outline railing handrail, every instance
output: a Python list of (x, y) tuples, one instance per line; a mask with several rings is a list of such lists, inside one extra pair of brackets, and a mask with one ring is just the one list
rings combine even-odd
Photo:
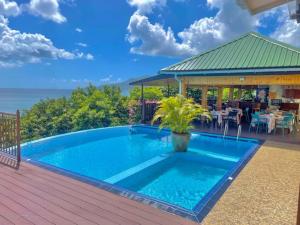
[[(0, 114), (5, 115), (12, 116), (16, 116), (16, 114), (4, 112), (0, 112)], [(19, 111), (18, 109), (17, 112)]]
[(20, 113), (17, 109), (16, 114), (0, 112), (0, 129), (1, 133), (0, 142), (0, 152), (1, 158), (5, 159), (9, 159), (14, 161), (13, 165), (9, 165), (18, 168), (21, 161), (21, 146), (20, 141), (21, 143), (20, 130)]

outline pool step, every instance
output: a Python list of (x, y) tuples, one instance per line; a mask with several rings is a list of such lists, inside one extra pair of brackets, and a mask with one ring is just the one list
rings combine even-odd
[(149, 160), (128, 169), (109, 178), (104, 180), (106, 182), (112, 184), (114, 184), (126, 178), (135, 174), (148, 167), (158, 163), (168, 158), (173, 154), (171, 153), (167, 154), (163, 154), (155, 157)]
[(238, 157), (227, 155), (219, 153), (212, 152), (203, 150), (202, 150), (193, 151), (199, 155), (201, 155), (216, 159), (227, 161), (234, 162), (238, 162), (240, 158)]

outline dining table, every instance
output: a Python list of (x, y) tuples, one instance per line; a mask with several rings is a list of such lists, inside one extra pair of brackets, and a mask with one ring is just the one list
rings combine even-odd
[(270, 133), (275, 129), (276, 123), (276, 116), (274, 114), (270, 113), (268, 114), (261, 114), (260, 113), (259, 118), (261, 121), (265, 120), (267, 124), (268, 128), (268, 133)]
[(243, 113), (242, 109), (236, 108), (228, 108), (224, 110), (214, 111), (216, 110), (211, 111), (212, 116), (217, 119), (217, 121), (219, 126), (222, 125), (224, 118), (228, 116), (229, 114), (229, 112), (233, 111), (237, 111), (237, 123), (240, 124), (241, 120), (242, 115), (243, 117)]
[[(279, 121), (283, 120), (285, 116), (284, 116), (282, 112), (276, 112), (278, 111), (274, 112), (262, 114), (259, 115), (260, 120), (266, 120), (268, 127), (268, 133), (271, 133), (276, 127), (276, 122)], [(293, 130), (293, 121), (291, 121), (289, 125), (289, 131), (292, 132)]]

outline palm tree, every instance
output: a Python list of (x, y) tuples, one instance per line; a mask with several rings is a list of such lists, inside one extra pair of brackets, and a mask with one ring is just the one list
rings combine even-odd
[(165, 128), (169, 128), (172, 132), (172, 140), (174, 147), (175, 151), (186, 151), (190, 138), (190, 131), (193, 127), (192, 123), (194, 119), (202, 115), (204, 115), (210, 118), (210, 115), (208, 111), (198, 104), (194, 103), (193, 99), (188, 99), (181, 95), (177, 95), (176, 97), (171, 97), (162, 99), (159, 103), (159, 107), (155, 114), (151, 124), (160, 119), (161, 121), (160, 125), (160, 129)]

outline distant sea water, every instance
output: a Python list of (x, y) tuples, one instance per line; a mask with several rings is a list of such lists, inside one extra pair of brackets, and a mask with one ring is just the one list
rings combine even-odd
[(73, 90), (53, 89), (16, 89), (4, 88), (0, 88), (0, 112), (4, 112), (13, 113), (18, 109), (21, 111), (28, 109), (30, 109), (33, 105), (41, 100), (45, 99), (50, 98), (69, 97), (71, 95), (72, 91)]

